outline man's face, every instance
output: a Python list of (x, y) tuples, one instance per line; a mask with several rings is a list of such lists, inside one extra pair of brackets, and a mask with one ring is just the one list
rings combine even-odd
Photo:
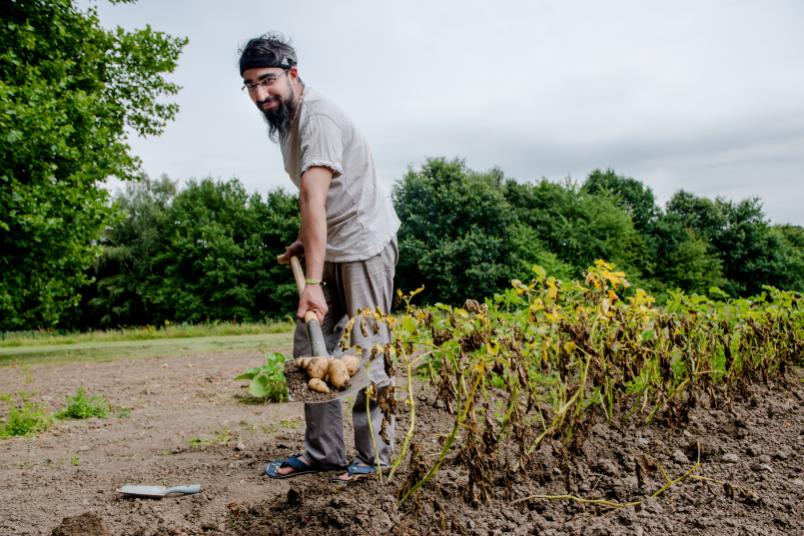
[(290, 78), (295, 72), (274, 67), (254, 68), (244, 71), (243, 80), (251, 99), (262, 113), (269, 125), (269, 135), (272, 139), (276, 139), (276, 134), (285, 135), (289, 128), (290, 120), (295, 109), (295, 93)]

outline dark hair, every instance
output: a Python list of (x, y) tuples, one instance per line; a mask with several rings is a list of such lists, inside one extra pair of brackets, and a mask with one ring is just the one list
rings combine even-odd
[(266, 33), (261, 36), (250, 39), (240, 51), (239, 67), (241, 76), (246, 69), (258, 67), (278, 67), (284, 69), (289, 69), (297, 64), (296, 50), (290, 45), (290, 40), (277, 33)]

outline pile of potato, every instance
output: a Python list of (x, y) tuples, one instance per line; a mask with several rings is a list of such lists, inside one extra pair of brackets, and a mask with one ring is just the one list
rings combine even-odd
[(355, 355), (346, 355), (340, 358), (324, 357), (303, 357), (296, 359), (295, 365), (300, 368), (306, 370), (309, 378), (308, 388), (313, 391), (321, 393), (330, 393), (329, 384), (338, 390), (348, 388), (351, 377), (359, 370), (361, 360)]

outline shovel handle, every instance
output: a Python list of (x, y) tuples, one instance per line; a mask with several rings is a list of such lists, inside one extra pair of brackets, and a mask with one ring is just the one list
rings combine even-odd
[[(314, 311), (308, 310), (305, 314), (304, 319), (306, 326), (313, 356), (328, 356), (329, 354), (326, 347), (321, 326)], [(305, 277), (298, 257), (292, 256), (289, 260), (299, 295), (301, 294), (305, 287)]]
[(301, 264), (297, 256), (292, 256), (290, 259), (290, 263), (293, 274), (296, 284), (299, 295), (301, 295), (306, 285), (303, 270)]
[(165, 495), (182, 494), (193, 494), (201, 492), (201, 485), (197, 484), (192, 485), (176, 486), (165, 489)]

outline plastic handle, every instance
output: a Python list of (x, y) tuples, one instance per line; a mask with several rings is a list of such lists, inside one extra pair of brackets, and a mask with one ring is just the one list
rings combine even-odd
[(166, 489), (165, 492), (166, 495), (171, 494), (193, 494), (201, 492), (201, 484), (194, 484), (192, 485), (187, 485), (171, 487)]

